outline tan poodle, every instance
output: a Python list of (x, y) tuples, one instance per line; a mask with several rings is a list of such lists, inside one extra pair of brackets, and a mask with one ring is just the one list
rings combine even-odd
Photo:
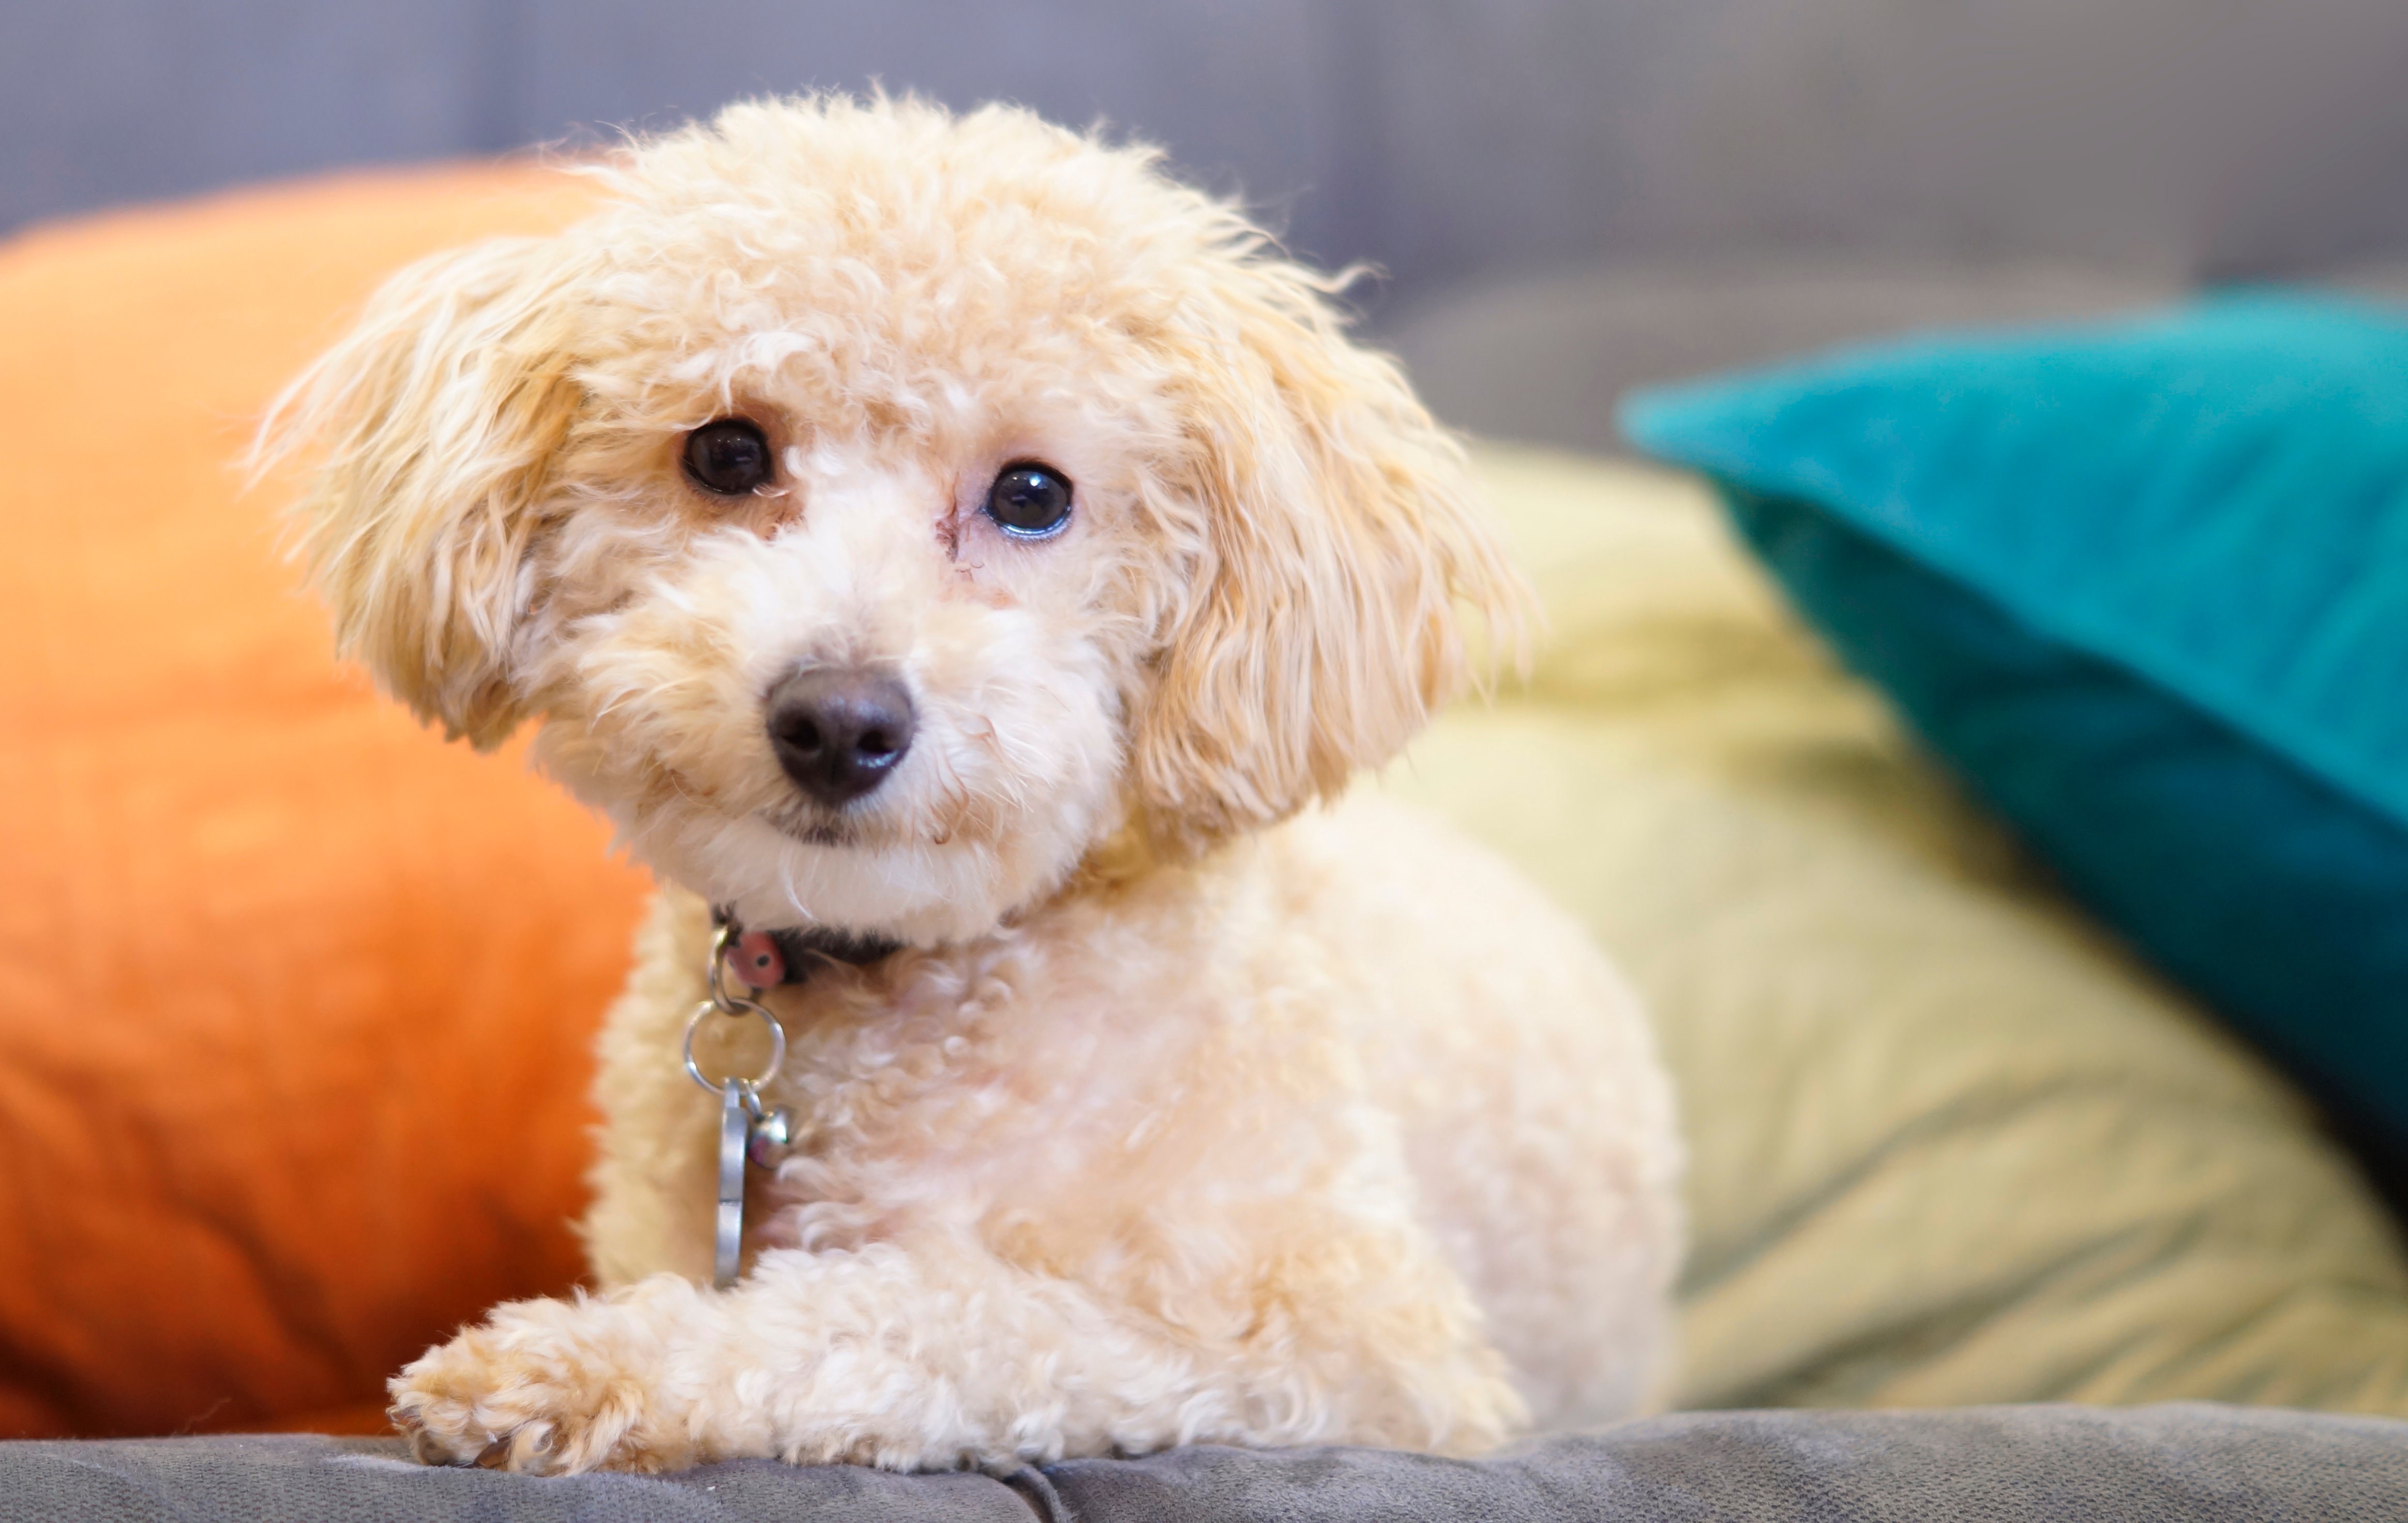
[[(1451, 442), (1388, 360), (1347, 341), (1321, 278), (1285, 260), (1235, 208), (1168, 180), (1151, 153), (1051, 127), (1023, 112), (827, 98), (742, 105), (600, 168), (612, 201), (561, 236), (474, 246), (405, 270), (279, 406), (263, 448), (314, 455), (301, 522), (343, 643), (417, 712), (483, 747), (535, 720), (541, 766), (600, 812), (666, 884), (601, 1042), (602, 1133), (587, 1235), (599, 1293), (505, 1305), (394, 1379), (394, 1413), (427, 1458), (552, 1471), (669, 1468), (742, 1455), (924, 1469), (1147, 1450), (1185, 1443), (1352, 1443), (1473, 1453), (1522, 1429), (1628, 1414), (1659, 1373), (1679, 1234), (1673, 1103), (1635, 1001), (1577, 927), (1484, 851), (1377, 797), (1311, 810), (1396, 753), (1473, 671), (1519, 644), (1523, 598)], [(746, 1090), (742, 1032), (778, 1024), (783, 1061)], [(712, 1286), (714, 1230), (741, 1217), (742, 1273)], [(738, 937), (711, 1003), (715, 919)]]

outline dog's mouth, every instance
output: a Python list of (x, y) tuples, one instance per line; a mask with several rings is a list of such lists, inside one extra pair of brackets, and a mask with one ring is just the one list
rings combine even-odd
[(786, 837), (810, 845), (837, 849), (856, 849), (864, 845), (863, 833), (854, 822), (829, 818), (824, 815), (788, 811), (768, 812), (764, 818)]

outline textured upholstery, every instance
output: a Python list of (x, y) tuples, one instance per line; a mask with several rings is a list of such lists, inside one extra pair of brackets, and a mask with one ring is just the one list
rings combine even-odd
[(2408, 1423), (2194, 1406), (2116, 1413), (2039, 1406), (1934, 1414), (1713, 1414), (1661, 1419), (1536, 1444), (1482, 1462), (1340, 1448), (1263, 1453), (1205, 1446), (1142, 1458), (1075, 1461), (998, 1477), (968, 1473), (907, 1476), (847, 1468), (794, 1469), (756, 1459), (663, 1476), (531, 1477), (480, 1470), (425, 1470), (399, 1458), (399, 1443), (290, 1437), (128, 1443), (0, 1444), (0, 1481), (15, 1515), (95, 1523), (299, 1523), (390, 1517), (425, 1523), (755, 1523), (766, 1518), (924, 1523), (1451, 1523), (1469, 1517), (1575, 1523), (1601, 1518), (1722, 1520), (1726, 1523), (1889, 1523), (1899, 1519), (2026, 1523), (2112, 1517), (2122, 1523), (2224, 1523), (2277, 1516), (2288, 1523), (2354, 1523), (2408, 1514)]

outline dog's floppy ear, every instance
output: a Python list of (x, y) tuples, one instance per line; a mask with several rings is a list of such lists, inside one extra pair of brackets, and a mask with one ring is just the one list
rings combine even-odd
[(569, 371), (572, 268), (560, 239), (503, 239), (437, 256), (400, 272), (375, 295), (354, 330), (288, 387), (270, 410), (252, 458), (260, 469), (294, 452), (317, 457), (294, 513), (312, 578), (333, 610), (339, 646), (419, 714), (482, 749), (500, 742), (523, 717), (511, 683), (508, 651), (513, 626), (525, 611), (524, 568), (551, 460), (576, 412), (577, 388)]
[(1134, 722), (1130, 768), (1140, 821), (1156, 842), (1183, 852), (1270, 822), (1340, 790), (1351, 772), (1388, 760), (1480, 668), (1521, 657), (1530, 595), (1492, 535), (1459, 445), (1426, 412), (1393, 360), (1353, 345), (1323, 295), (1328, 282), (1254, 247), (1219, 263), (1170, 328), (1188, 399), (1190, 492), (1203, 519), (1188, 532), (1197, 573), (1184, 598), (1169, 608), (1154, 681)]

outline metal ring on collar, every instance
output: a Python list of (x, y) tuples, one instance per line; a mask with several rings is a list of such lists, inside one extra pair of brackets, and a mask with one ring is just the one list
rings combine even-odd
[(724, 1009), (733, 1010), (737, 1005), (745, 1002), (741, 998), (728, 993), (726, 987), (726, 955), (734, 928), (731, 923), (722, 920), (715, 926), (709, 955), (707, 973), (708, 988), (711, 1001)]
[[(749, 1095), (776, 1077), (781, 1069), (786, 1050), (786, 1036), (781, 1025), (767, 1008), (750, 999), (733, 999), (724, 1001), (708, 999), (699, 1005), (686, 1026), (682, 1045), (683, 1066), (694, 1082), (711, 1094), (724, 1097), (729, 1086), (739, 1086)], [(759, 1074), (749, 1078), (732, 1075), (716, 1084), (703, 1075), (694, 1052), (695, 1035), (704, 1018), (714, 1014), (756, 1016), (769, 1028), (772, 1051), (765, 1067)]]

